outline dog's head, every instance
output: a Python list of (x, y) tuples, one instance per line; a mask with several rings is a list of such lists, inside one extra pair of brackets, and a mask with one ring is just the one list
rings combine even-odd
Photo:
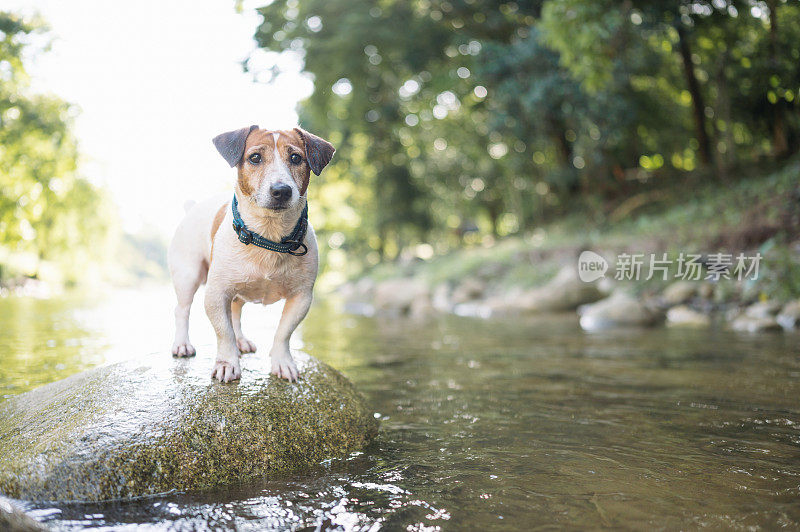
[(240, 192), (260, 207), (275, 210), (283, 210), (293, 206), (306, 192), (312, 171), (317, 176), (330, 161), (335, 151), (334, 147), (325, 140), (301, 129), (270, 131), (254, 126), (224, 133), (214, 138), (213, 143), (219, 152), (230, 166), (238, 168), (238, 187)]

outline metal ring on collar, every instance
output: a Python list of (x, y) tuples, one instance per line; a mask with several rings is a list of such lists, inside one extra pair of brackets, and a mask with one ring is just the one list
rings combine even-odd
[[(296, 256), (301, 256), (305, 255), (308, 251), (307, 246), (302, 242), (294, 240), (287, 240), (282, 243), (286, 244), (291, 245), (293, 249), (287, 250), (287, 253)], [(301, 248), (302, 246), (302, 252), (296, 251)]]

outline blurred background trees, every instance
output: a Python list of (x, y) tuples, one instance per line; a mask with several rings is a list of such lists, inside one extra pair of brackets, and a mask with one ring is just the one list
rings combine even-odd
[(47, 45), (46, 27), (40, 20), (26, 20), (12, 13), (0, 12), (0, 282), (32, 278), (44, 279), (55, 286), (86, 280), (96, 280), (103, 275), (104, 266), (109, 260), (120, 261), (117, 252), (146, 266), (139, 251), (133, 251), (133, 245), (118, 246), (116, 238), (122, 236), (118, 218), (106, 192), (78, 175), (79, 151), (73, 131), (73, 118), (78, 110), (55, 96), (32, 93), (24, 64), (28, 57), (45, 49)]
[[(724, 187), (769, 172), (800, 149), (800, 2), (778, 0), (710, 0), (663, 2), (652, 0), (544, 0), (525, 2), (488, 0), (274, 0), (258, 10), (263, 18), (253, 37), (263, 50), (298, 55), (315, 86), (312, 94), (299, 107), (301, 125), (332, 140), (338, 155), (311, 189), (312, 220), (323, 240), (328, 270), (355, 274), (362, 266), (403, 257), (427, 258), (452, 248), (530, 231), (578, 211), (592, 227), (612, 224), (670, 194), (685, 193), (702, 182)], [(25, 59), (44, 49), (47, 38), (41, 23), (0, 12), (0, 279), (21, 275), (41, 276), (52, 263), (54, 272), (68, 280), (87, 273), (87, 266), (110, 258), (127, 263), (135, 278), (163, 272), (163, 243), (157, 239), (124, 235), (106, 191), (79, 176), (79, 150), (72, 131), (76, 108), (53, 96), (33, 93), (25, 71)], [(257, 72), (259, 81), (269, 77), (269, 72)]]
[(77, 176), (78, 150), (71, 128), (72, 108), (54, 96), (31, 94), (23, 60), (25, 48), (33, 46), (31, 37), (43, 29), (42, 23), (26, 21), (12, 14), (0, 12), (0, 241), (0, 267), (14, 271), (0, 271), (0, 278), (16, 274), (39, 275), (43, 265), (50, 261), (60, 264), (53, 274), (70, 280), (98, 256), (93, 250), (92, 242), (103, 242), (108, 228), (97, 219), (104, 200), (100, 190)]
[(725, 183), (747, 173), (747, 167), (787, 158), (800, 148), (800, 117), (796, 101), (800, 93), (800, 3), (780, 1), (732, 0), (661, 2), (653, 0), (549, 0), (526, 2), (459, 0), (277, 0), (258, 10), (265, 18), (254, 36), (263, 49), (299, 53), (314, 81), (314, 93), (300, 107), (302, 125), (330, 138), (339, 150), (329, 171), (319, 178), (311, 201), (318, 211), (314, 219), (333, 247), (376, 261), (406, 253), (422, 256), (488, 235), (500, 236), (527, 231), (568, 211), (584, 208), (602, 221), (626, 198), (662, 187), (684, 186), (700, 179)]

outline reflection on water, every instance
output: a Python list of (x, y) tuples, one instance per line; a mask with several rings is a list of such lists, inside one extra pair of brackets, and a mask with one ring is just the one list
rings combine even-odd
[[(103, 363), (114, 362), (156, 352), (170, 353), (174, 331), (173, 311), (175, 300), (170, 288), (157, 286), (139, 290), (121, 290), (105, 295), (83, 296), (76, 294), (50, 300), (27, 298), (0, 298), (0, 354), (4, 363), (0, 367), (0, 398), (19, 393)], [(243, 315), (244, 330), (257, 332), (253, 339), (261, 339), (261, 345), (269, 346), (282, 306), (266, 307), (252, 305), (247, 307)], [(202, 287), (195, 299), (191, 315), (190, 334), (195, 346), (211, 350), (216, 345), (215, 336), (203, 310), (203, 292)], [(294, 347), (303, 346), (298, 334)]]
[[(800, 364), (798, 335), (777, 334), (742, 336), (722, 331), (643, 330), (585, 334), (572, 316), (497, 322), (445, 317), (419, 322), (352, 317), (327, 306), (316, 306), (304, 324), (304, 349), (348, 374), (383, 418), (380, 436), (366, 453), (324, 464), (315, 470), (209, 493), (181, 494), (127, 503), (57, 507), (27, 506), (37, 516), (66, 531), (89, 526), (134, 527), (145, 523), (156, 529), (369, 529), (381, 526), (391, 529), (529, 529), (559, 527), (695, 528), (798, 527), (800, 523)], [(163, 289), (96, 300), (38, 301), (0, 300), (1, 347), (4, 363), (0, 369), (0, 394), (13, 394), (101, 362), (169, 348), (172, 328), (171, 295)], [(245, 309), (245, 328), (265, 356), (277, 318), (276, 310)], [(209, 350), (214, 337), (198, 303), (193, 320), (193, 342)]]

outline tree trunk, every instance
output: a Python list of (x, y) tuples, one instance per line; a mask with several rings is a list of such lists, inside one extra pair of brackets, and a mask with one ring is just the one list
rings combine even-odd
[[(573, 161), (573, 144), (568, 140), (566, 135), (567, 129), (554, 120), (551, 120), (551, 128), (560, 156), (561, 154), (562, 163), (566, 169), (571, 171), (574, 175), (575, 171)], [(575, 179), (568, 183), (566, 188), (569, 196), (577, 195), (580, 191), (580, 183), (575, 175)]]
[(720, 56), (716, 74), (716, 82), (718, 95), (717, 104), (720, 120), (724, 125), (724, 129), (722, 133), (717, 132), (722, 139), (725, 148), (724, 152), (718, 152), (718, 166), (721, 180), (727, 181), (730, 164), (735, 163), (735, 145), (732, 130), (733, 123), (732, 119), (729, 88), (725, 70), (729, 59), (729, 53), (726, 49)]
[(681, 27), (680, 21), (676, 27), (679, 39), (679, 51), (682, 59), (687, 85), (692, 101), (694, 118), (701, 162), (708, 167), (712, 166), (711, 145), (711, 141), (708, 134), (706, 126), (705, 107), (697, 79), (695, 75), (690, 46), (685, 28)]
[[(780, 98), (776, 103), (772, 105), (773, 115), (773, 155), (777, 158), (785, 157), (788, 153), (789, 149), (784, 116), (784, 107), (783, 102)], [(776, 75), (779, 75), (779, 55), (777, 7), (778, 2), (775, 0), (768, 0), (767, 3), (770, 14), (770, 57), (772, 69)]]
[(378, 228), (378, 237), (379, 243), (378, 247), (379, 259), (382, 262), (386, 259), (386, 239), (387, 239), (385, 227), (381, 223)]
[(499, 232), (498, 223), (499, 217), (502, 212), (502, 208), (498, 201), (493, 199), (488, 202), (487, 209), (487, 213), (490, 219), (492, 231), (492, 235), (496, 238), (500, 237), (499, 236)]

